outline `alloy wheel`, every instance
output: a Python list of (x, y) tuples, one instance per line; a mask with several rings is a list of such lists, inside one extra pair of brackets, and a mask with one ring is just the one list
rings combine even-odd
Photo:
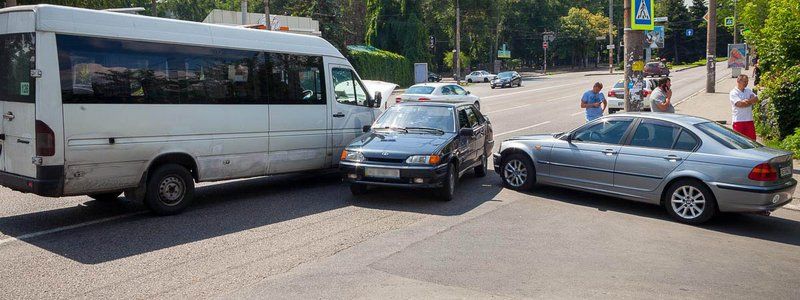
[(528, 171), (523, 162), (519, 160), (515, 159), (507, 162), (503, 170), (503, 175), (506, 180), (508, 184), (515, 188), (519, 188), (524, 184), (528, 177)]
[(682, 186), (675, 190), (670, 200), (673, 211), (682, 218), (687, 219), (694, 219), (702, 215), (706, 208), (706, 197), (700, 190), (692, 186)]

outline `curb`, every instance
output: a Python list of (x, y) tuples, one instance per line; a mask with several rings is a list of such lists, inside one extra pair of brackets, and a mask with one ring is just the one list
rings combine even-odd
[(687, 70), (696, 68), (701, 67), (705, 67), (705, 65), (701, 66), (693, 66), (680, 69), (673, 71), (676, 72), (681, 72)]

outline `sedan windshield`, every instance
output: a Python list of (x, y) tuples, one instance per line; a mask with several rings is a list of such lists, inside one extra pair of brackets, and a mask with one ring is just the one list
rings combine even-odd
[(706, 134), (710, 136), (715, 140), (727, 147), (733, 149), (749, 149), (762, 147), (762, 145), (723, 126), (715, 122), (707, 122), (705, 123), (696, 124), (695, 126)]
[(413, 86), (409, 88), (408, 88), (406, 92), (406, 94), (431, 94), (435, 89), (434, 87), (428, 86)]
[(620, 89), (624, 87), (624, 81), (619, 81), (614, 85), (613, 89)]
[(372, 128), (379, 130), (381, 129), (408, 130), (426, 130), (446, 132), (450, 133), (455, 132), (455, 126), (453, 108), (440, 106), (422, 106), (414, 105), (404, 106), (393, 106), (383, 113), (375, 123)]
[(513, 72), (501, 72), (503, 73), (499, 73), (498, 76), (500, 78), (509, 78), (513, 77)]

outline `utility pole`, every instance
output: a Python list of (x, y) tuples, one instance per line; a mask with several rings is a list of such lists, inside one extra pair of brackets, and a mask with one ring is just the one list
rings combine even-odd
[(241, 3), (241, 9), (242, 21), (242, 25), (246, 25), (248, 22), (247, 18), (248, 14), (248, 5), (247, 0), (242, 0)]
[(738, 34), (737, 27), (738, 23), (737, 12), (737, 0), (734, 0), (734, 7), (733, 32), (734, 30), (733, 39), (733, 44), (737, 44), (738, 38)]
[[(625, 112), (639, 111), (641, 109), (643, 78), (643, 74), (642, 70), (634, 71), (633, 67), (634, 63), (643, 65), (644, 39), (644, 32), (640, 30), (632, 30), (631, 0), (624, 0), (624, 53), (623, 57), (625, 69), (624, 85), (625, 87)], [(630, 88), (631, 84), (637, 90), (636, 94), (632, 93)], [(634, 106), (634, 100), (636, 103)]]
[(264, 0), (264, 7), (265, 21), (266, 29), (269, 30), (273, 30), (271, 22), (269, 4), (269, 0)]
[[(614, 45), (613, 36), (613, 0), (609, 0), (609, 23), (608, 36), (609, 40), (608, 45)], [(614, 69), (613, 64), (614, 54), (614, 49), (610, 47), (606, 47), (608, 48), (609, 58), (609, 70), (610, 74), (613, 74)]]
[(454, 57), (456, 69), (456, 80), (459, 85), (461, 82), (461, 75), (460, 54), (460, 42), (461, 38), (460, 27), (461, 27), (460, 20), (460, 5), (459, 0), (456, 0), (456, 51)]
[(716, 0), (709, 0), (708, 7), (707, 38), (707, 76), (706, 93), (715, 93), (715, 83), (716, 49), (717, 35), (716, 37), (717, 18), (716, 9), (717, 5)]

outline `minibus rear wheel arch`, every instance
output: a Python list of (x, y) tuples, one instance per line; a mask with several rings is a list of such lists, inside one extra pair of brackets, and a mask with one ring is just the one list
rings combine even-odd
[(170, 153), (166, 154), (162, 154), (152, 161), (150, 165), (147, 170), (148, 173), (151, 173), (159, 167), (166, 164), (177, 164), (182, 166), (191, 172), (193, 179), (194, 177), (195, 182), (199, 182), (199, 177), (198, 172), (197, 165), (194, 159), (191, 155), (184, 153)]

